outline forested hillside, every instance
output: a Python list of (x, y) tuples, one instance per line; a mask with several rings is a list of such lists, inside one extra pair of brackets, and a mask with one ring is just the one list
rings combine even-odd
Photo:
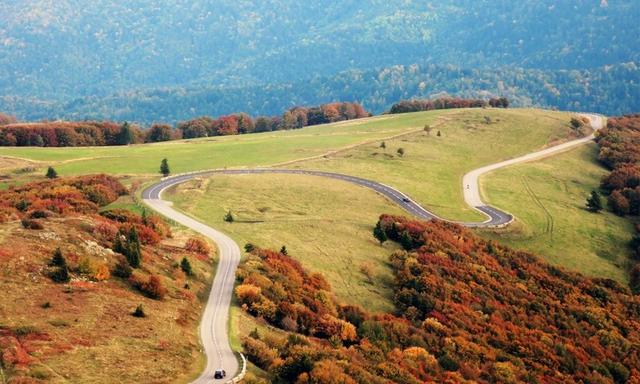
[(638, 298), (612, 280), (586, 278), (548, 265), (530, 254), (481, 240), (460, 226), (439, 222), (422, 222), (382, 214), (377, 227), (377, 238), (399, 242), (407, 250), (394, 252), (389, 259), (394, 276), (396, 314), (376, 314), (355, 306), (343, 305), (336, 300), (329, 285), (321, 275), (308, 272), (288, 254), (245, 246), (251, 254), (239, 269), (236, 295), (244, 310), (288, 333), (270, 333), (254, 331), (243, 340), (243, 347), (250, 360), (268, 372), (275, 383), (452, 383), (631, 383), (639, 380), (638, 331)]
[[(298, 103), (315, 104), (337, 100), (360, 101), (377, 113), (399, 98), (384, 88), (392, 84), (394, 91), (413, 98), (416, 88), (382, 80), (364, 88), (343, 83), (345, 75), (370, 79), (372, 69), (424, 63), (417, 73), (437, 79), (438, 85), (420, 90), (421, 95), (446, 91), (461, 96), (486, 89), (500, 95), (500, 80), (525, 103), (564, 107), (578, 99), (583, 108), (590, 108), (608, 96), (625, 97), (622, 88), (632, 82), (620, 72), (608, 76), (608, 69), (591, 71), (595, 68), (639, 61), (637, 38), (640, 34), (637, 18), (640, 4), (633, 0), (525, 1), (520, 2), (453, 0), (426, 3), (418, 0), (289, 2), (278, 0), (255, 2), (246, 1), (114, 0), (95, 2), (80, 0), (0, 2), (0, 94), (4, 95), (0, 108), (24, 119), (38, 117), (82, 117), (129, 118), (135, 113), (141, 121), (186, 119), (201, 114), (226, 114), (242, 110), (255, 114), (271, 114)], [(609, 84), (604, 90), (594, 92), (591, 88), (606, 74)], [(599, 110), (607, 113), (628, 112), (623, 106), (601, 106)], [(177, 102), (179, 115), (171, 116), (163, 109)], [(321, 83), (309, 90), (300, 89), (313, 77)], [(363, 75), (351, 74), (332, 77), (346, 70), (364, 70)], [(419, 84), (425, 80), (416, 81), (405, 73), (403, 82)], [(449, 65), (470, 70), (462, 75), (459, 70), (449, 71)], [(560, 95), (547, 98), (545, 89)], [(561, 68), (580, 72), (558, 72)]]
[(82, 119), (133, 121), (148, 124), (161, 121), (172, 123), (204, 115), (215, 116), (243, 111), (255, 116), (263, 115), (270, 116), (279, 114), (284, 110), (297, 105), (315, 105), (337, 101), (356, 101), (375, 114), (389, 110), (393, 104), (403, 99), (418, 98), (434, 98), (446, 95), (468, 98), (508, 97), (513, 107), (537, 106), (567, 110), (597, 112), (605, 114), (619, 114), (640, 109), (640, 68), (634, 62), (588, 70), (544, 70), (509, 67), (494, 69), (462, 69), (457, 67), (428, 64), (400, 66), (365, 71), (355, 70), (328, 77), (317, 77), (308, 80), (272, 85), (256, 85), (236, 88), (212, 87), (167, 88), (154, 90), (121, 93), (102, 98), (94, 96), (56, 103), (18, 97), (0, 96), (0, 111), (10, 112), (26, 120), (51, 119)]

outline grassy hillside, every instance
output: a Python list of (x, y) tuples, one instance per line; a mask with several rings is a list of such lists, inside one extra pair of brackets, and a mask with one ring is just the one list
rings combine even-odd
[[(178, 208), (205, 221), (209, 225), (226, 233), (242, 246), (248, 242), (280, 250), (283, 245), (310, 270), (322, 272), (327, 278), (341, 300), (381, 311), (392, 309), (390, 300), (392, 296), (389, 284), (391, 275), (385, 261), (390, 249), (396, 249), (392, 245), (379, 246), (372, 236), (372, 224), (382, 212), (404, 212), (375, 192), (343, 182), (309, 176), (275, 175), (220, 175), (211, 178), (190, 182), (167, 191), (164, 197), (173, 201)], [(226, 223), (223, 218), (229, 210), (236, 220), (232, 223)], [(370, 277), (363, 273), (363, 269), (368, 271)]]
[(590, 192), (599, 187), (601, 178), (608, 171), (596, 162), (597, 148), (594, 143), (542, 161), (519, 165), (496, 171), (483, 177), (481, 181), (483, 195), (487, 201), (514, 214), (518, 220), (514, 225), (497, 234), (488, 232), (484, 235), (498, 240), (502, 243), (531, 251), (543, 256), (547, 261), (590, 276), (609, 277), (625, 283), (628, 278), (628, 243), (633, 233), (633, 224), (605, 210), (596, 215), (585, 210), (585, 202)]
[(161, 159), (168, 158), (173, 173), (203, 169), (245, 166), (262, 166), (320, 155), (339, 149), (371, 141), (375, 141), (420, 129), (426, 124), (433, 124), (439, 117), (449, 115), (453, 111), (434, 111), (400, 116), (384, 116), (312, 127), (296, 130), (226, 137), (219, 137), (152, 144), (121, 147), (49, 148), (0, 148), (0, 156), (7, 156), (25, 158), (39, 162), (43, 165), (54, 165), (60, 174), (82, 174), (100, 172), (115, 174), (157, 174)]
[[(99, 208), (106, 209), (118, 196), (129, 198), (117, 180), (108, 177), (44, 180), (42, 176), (38, 183), (0, 193), (0, 313), (0, 383), (131, 382), (154, 382), (161, 383), (184, 382), (199, 373), (204, 362), (200, 352), (197, 328), (214, 269), (211, 253), (197, 253), (185, 246), (190, 234), (176, 228), (172, 234), (167, 225), (155, 216), (142, 217), (125, 211), (98, 214)], [(140, 240), (141, 264), (126, 276), (123, 266), (131, 263), (113, 251), (118, 230), (130, 234), (135, 227)], [(180, 261), (185, 257), (190, 260), (192, 275), (186, 275), (180, 268)], [(52, 265), (55, 248), (59, 248), (65, 263)], [(131, 316), (138, 305), (143, 307), (145, 317)], [(158, 284), (152, 286), (149, 282), (152, 276)]]
[[(569, 125), (570, 114), (548, 111), (523, 109), (519, 110), (466, 110), (452, 114), (429, 133), (423, 132), (393, 140), (385, 141), (386, 149), (380, 147), (380, 142), (365, 145), (327, 157), (294, 165), (298, 168), (327, 170), (366, 177), (400, 189), (437, 214), (448, 219), (473, 221), (483, 219), (481, 215), (465, 205), (462, 194), (461, 179), (465, 173), (480, 166), (493, 163), (537, 150), (550, 144), (565, 140), (572, 135)], [(405, 156), (398, 156), (398, 148), (404, 148)], [(436, 135), (439, 130), (442, 136)]]

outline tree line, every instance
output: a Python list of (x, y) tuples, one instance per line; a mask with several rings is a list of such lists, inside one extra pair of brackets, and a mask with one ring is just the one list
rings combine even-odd
[(157, 142), (204, 137), (232, 135), (295, 129), (309, 126), (369, 117), (370, 115), (359, 103), (337, 102), (314, 107), (295, 107), (286, 111), (282, 116), (270, 117), (263, 116), (254, 118), (245, 113), (232, 114), (215, 118), (205, 116), (178, 123), (176, 127), (160, 123), (154, 124), (147, 129), (126, 122), (122, 124), (106, 121), (19, 123), (11, 116), (0, 113), (0, 146), (72, 147), (77, 146), (107, 146)]
[(465, 99), (444, 97), (446, 98), (437, 98), (432, 100), (424, 99), (403, 100), (393, 105), (388, 113), (395, 114), (445, 109), (464, 108), (484, 108), (488, 107), (501, 108), (508, 108), (510, 103), (508, 99), (504, 97), (498, 98), (490, 98), (489, 100), (481, 99)]
[[(598, 160), (612, 171), (602, 179), (601, 188), (607, 196), (608, 205), (611, 211), (621, 216), (640, 216), (640, 115), (630, 115), (608, 119), (606, 127), (597, 133), (596, 139), (600, 148)], [(630, 244), (633, 251), (633, 258), (637, 264), (631, 270), (630, 284), (635, 293), (640, 293), (640, 226), (636, 225), (637, 233)]]

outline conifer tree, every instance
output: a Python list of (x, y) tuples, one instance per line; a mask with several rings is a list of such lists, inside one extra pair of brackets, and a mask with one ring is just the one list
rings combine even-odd
[(53, 167), (49, 166), (47, 171), (46, 173), (46, 177), (50, 179), (54, 179), (58, 177), (57, 173)]
[(189, 261), (186, 257), (183, 257), (183, 258), (180, 265), (183, 272), (188, 276), (192, 276), (193, 274), (193, 272), (192, 267)]
[(54, 251), (53, 256), (49, 264), (51, 266), (55, 266), (60, 267), (67, 266), (66, 261), (62, 253), (60, 248), (59, 247)]
[(170, 172), (170, 169), (168, 164), (168, 160), (165, 158), (163, 159), (162, 159), (160, 167), (160, 173), (165, 177), (169, 176)]
[(388, 238), (385, 232), (382, 228), (380, 222), (378, 222), (375, 227), (373, 231), (373, 234), (375, 238), (379, 241), (381, 246), (386, 240), (387, 242)]
[(121, 129), (118, 135), (116, 140), (118, 145), (128, 145), (134, 142), (134, 135), (132, 130), (128, 122), (125, 122), (121, 127)]
[(590, 196), (587, 200), (587, 209), (592, 212), (596, 213), (602, 210), (603, 208), (602, 201), (599, 193), (595, 190), (593, 190)]

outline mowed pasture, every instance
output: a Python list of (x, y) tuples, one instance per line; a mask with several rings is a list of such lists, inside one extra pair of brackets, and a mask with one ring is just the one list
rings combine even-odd
[[(231, 236), (241, 247), (248, 242), (260, 247), (278, 250), (284, 245), (291, 256), (298, 260), (311, 271), (320, 272), (328, 279), (339, 298), (346, 303), (358, 304), (373, 311), (392, 311), (391, 273), (387, 265), (388, 256), (398, 247), (389, 243), (380, 246), (371, 233), (380, 213), (404, 214), (402, 210), (380, 195), (370, 190), (347, 183), (313, 176), (287, 175), (217, 175), (209, 178), (194, 180), (166, 191), (164, 198), (173, 201), (176, 207)], [(232, 224), (223, 220), (227, 212), (231, 212), (235, 220)]]
[[(574, 138), (575, 134), (569, 123), (572, 115), (568, 113), (526, 109), (503, 110), (491, 109), (475, 109), (453, 112), (433, 126), (431, 132), (424, 131), (385, 142), (385, 148), (381, 147), (381, 142), (364, 145), (330, 156), (296, 164), (296, 168), (325, 170), (364, 177), (390, 185), (406, 193), (423, 206), (441, 217), (452, 220), (470, 221), (485, 220), (484, 216), (464, 204), (461, 181), (464, 174), (476, 168), (535, 151)], [(397, 152), (400, 148), (404, 151), (403, 156)]]
[(626, 283), (628, 279), (627, 271), (630, 251), (628, 244), (634, 231), (632, 223), (605, 210), (597, 214), (588, 212), (585, 208), (586, 200), (592, 190), (597, 189), (601, 179), (608, 171), (597, 162), (597, 144), (590, 144), (540, 161), (513, 166), (487, 174), (481, 180), (482, 193), (486, 201), (515, 215), (518, 220), (513, 225), (497, 233), (487, 232), (483, 234), (511, 246), (532, 251), (552, 263), (589, 276), (611, 278)]
[(0, 147), (0, 156), (29, 159), (37, 162), (42, 166), (54, 165), (60, 175), (70, 175), (94, 173), (125, 174), (158, 174), (160, 162), (163, 158), (168, 158), (172, 172), (176, 173), (213, 168), (253, 166), (266, 166), (294, 160), (323, 155), (329, 152), (372, 141), (380, 140), (420, 129), (426, 124), (433, 124), (439, 117), (449, 115), (453, 111), (431, 111), (404, 115), (382, 116), (311, 127), (295, 130), (232, 136), (223, 136), (149, 144), (110, 147), (46, 148), (22, 147)]

